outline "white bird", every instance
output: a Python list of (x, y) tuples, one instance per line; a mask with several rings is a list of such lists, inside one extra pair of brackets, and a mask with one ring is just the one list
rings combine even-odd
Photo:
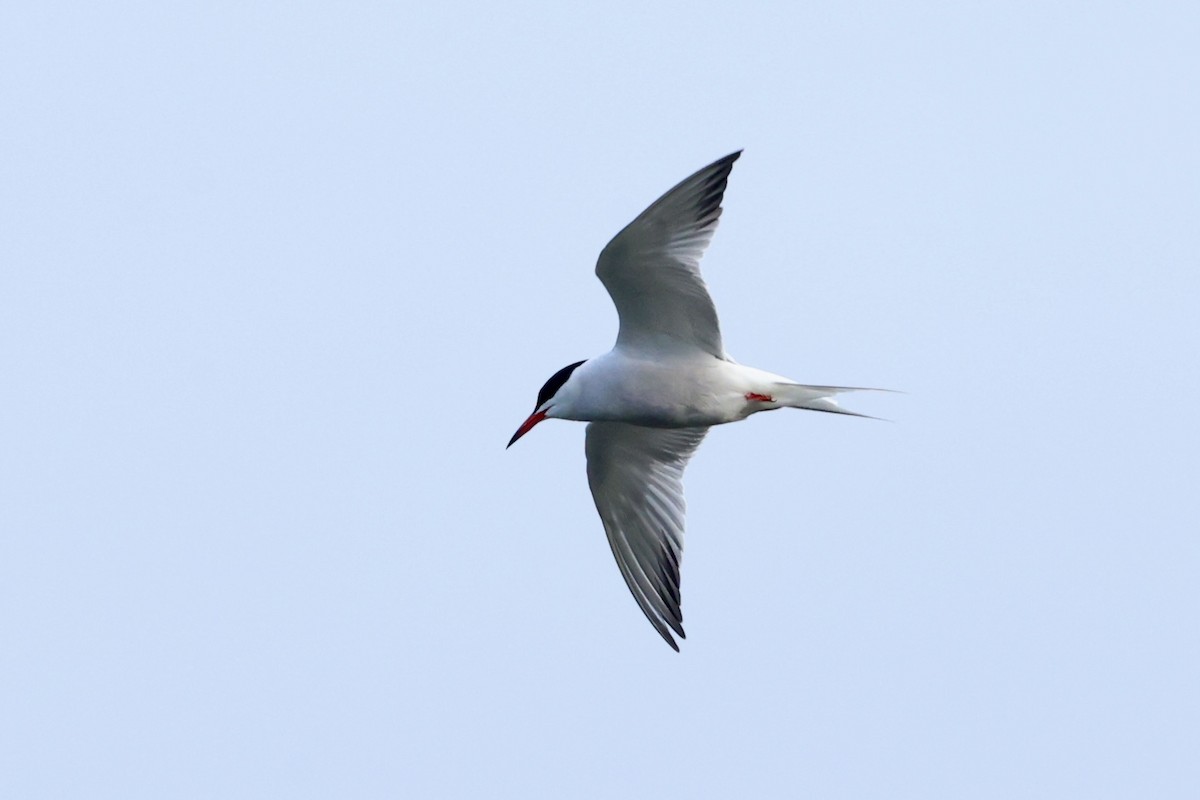
[(680, 604), (680, 565), (683, 546), (685, 507), (682, 483), (684, 469), (711, 426), (743, 420), (752, 414), (786, 407), (863, 416), (838, 407), (833, 395), (856, 388), (803, 385), (782, 376), (738, 364), (725, 352), (715, 308), (698, 268), (719, 221), (724, 191), (739, 150), (699, 170), (654, 202), (609, 242), (599, 256), (595, 272), (611, 296), (619, 315), (619, 332), (614, 347), (606, 354), (566, 366), (551, 376), (539, 392), (534, 412), (519, 426), (508, 447), (545, 419), (588, 421), (585, 449), (589, 484), (612, 551), (627, 585), (648, 620), (671, 647), (680, 650), (671, 632), (685, 639)]

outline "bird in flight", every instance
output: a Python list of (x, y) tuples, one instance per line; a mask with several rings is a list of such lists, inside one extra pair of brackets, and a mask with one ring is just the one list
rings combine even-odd
[(695, 172), (653, 203), (609, 242), (599, 256), (595, 272), (613, 299), (620, 319), (616, 345), (606, 354), (568, 365), (552, 375), (539, 392), (533, 413), (522, 423), (508, 443), (509, 447), (545, 419), (587, 421), (585, 449), (589, 485), (611, 549), (627, 586), (651, 624), (673, 649), (680, 650), (672, 634), (684, 639), (680, 597), (680, 574), (685, 512), (682, 481), (684, 469), (711, 426), (743, 420), (755, 413), (787, 407), (861, 416), (837, 406), (835, 395), (856, 387), (802, 385), (785, 377), (736, 363), (724, 350), (716, 311), (700, 273), (699, 262), (717, 227), (728, 178), (739, 150)]

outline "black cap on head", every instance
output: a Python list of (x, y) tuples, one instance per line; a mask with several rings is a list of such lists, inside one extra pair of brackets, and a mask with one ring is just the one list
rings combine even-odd
[(566, 382), (575, 369), (586, 361), (579, 361), (562, 368), (549, 378), (539, 392), (535, 409), (540, 408), (543, 404), (557, 393), (557, 392)]

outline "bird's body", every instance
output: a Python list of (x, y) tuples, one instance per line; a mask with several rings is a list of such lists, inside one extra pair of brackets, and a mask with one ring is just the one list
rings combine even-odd
[(772, 397), (776, 387), (789, 381), (785, 378), (702, 353), (684, 354), (663, 359), (616, 349), (581, 364), (563, 388), (562, 403), (552, 408), (547, 417), (579, 421), (613, 421), (658, 428), (705, 427), (741, 420), (753, 413), (782, 406), (751, 397)]
[(832, 397), (851, 388), (803, 385), (775, 374), (736, 363), (724, 349), (715, 309), (699, 272), (699, 261), (716, 227), (727, 178), (740, 150), (703, 168), (666, 193), (620, 232), (602, 251), (595, 270), (617, 305), (621, 329), (610, 353), (564, 367), (543, 385), (534, 411), (511, 439), (509, 446), (543, 420), (551, 418), (589, 422), (585, 446), (589, 484), (616, 560), (631, 592), (660, 635), (678, 651), (672, 632), (683, 638), (678, 569), (683, 546), (684, 508), (681, 474), (710, 426), (743, 420), (754, 413), (788, 407), (847, 414)]

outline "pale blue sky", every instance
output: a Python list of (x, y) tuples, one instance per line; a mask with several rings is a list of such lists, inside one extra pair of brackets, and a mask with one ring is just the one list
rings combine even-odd
[[(1200, 560), (1196, 399), (1200, 392), (1200, 7), (1191, 3), (606, 4), (216, 3), (11, 3), (0, 15), (0, 796), (19, 798), (451, 797), (1194, 798), (1200, 790)], [(601, 246), (650, 201), (693, 170), (739, 147), (721, 228), (703, 265), (736, 358), (807, 382), (890, 387), (908, 394), (853, 397), (852, 406), (891, 423), (782, 411), (713, 431), (689, 471), (683, 653), (668, 650), (637, 610), (610, 556), (583, 477), (582, 425), (548, 422), (506, 453), (504, 445), (552, 371), (610, 347), (616, 316), (592, 269)]]

